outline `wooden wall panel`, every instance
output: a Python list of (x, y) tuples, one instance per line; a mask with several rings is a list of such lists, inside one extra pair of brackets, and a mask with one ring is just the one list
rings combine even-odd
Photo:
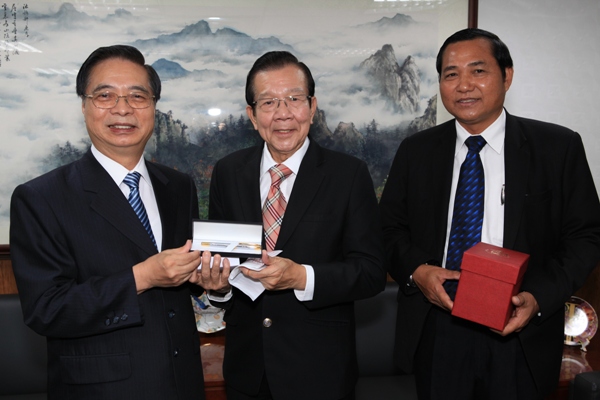
[(600, 263), (590, 275), (584, 285), (575, 295), (585, 300), (592, 305), (598, 314), (600, 314)]
[(9, 245), (0, 245), (0, 294), (17, 294), (17, 289), (16, 284), (13, 273), (12, 266), (10, 259)]

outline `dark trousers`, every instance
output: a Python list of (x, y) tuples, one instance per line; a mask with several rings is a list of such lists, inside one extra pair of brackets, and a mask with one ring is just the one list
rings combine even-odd
[(415, 357), (415, 375), (419, 400), (533, 400), (542, 399), (538, 392), (526, 362), (520, 342), (515, 334), (503, 337), (483, 326), (455, 317), (434, 306), (428, 316)]
[[(251, 395), (240, 392), (228, 386), (227, 389), (227, 400), (287, 400), (285, 399), (274, 399), (271, 393), (266, 375), (264, 375), (261, 384), (258, 394), (254, 395)], [(352, 393), (340, 399), (332, 399), (335, 400), (355, 400), (355, 394), (353, 390)], [(307, 386), (311, 384), (311, 382), (306, 382)]]

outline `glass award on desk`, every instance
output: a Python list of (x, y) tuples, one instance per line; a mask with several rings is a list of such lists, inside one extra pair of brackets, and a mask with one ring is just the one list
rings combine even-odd
[(572, 346), (580, 346), (582, 351), (586, 351), (587, 346), (597, 330), (598, 326), (598, 317), (592, 306), (584, 300), (573, 295), (565, 304), (565, 319), (564, 344)]

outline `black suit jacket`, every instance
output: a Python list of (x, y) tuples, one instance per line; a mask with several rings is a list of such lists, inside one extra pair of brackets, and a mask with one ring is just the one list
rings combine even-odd
[[(300, 302), (292, 290), (266, 291), (254, 302), (235, 288), (225, 316), (227, 330), (224, 370), (226, 383), (244, 393), (256, 393), (265, 370), (274, 398), (291, 399), (339, 399), (353, 389), (357, 375), (355, 347), (353, 301), (374, 295), (384, 289), (385, 280), (384, 257), (376, 198), (371, 178), (364, 163), (348, 155), (323, 149), (312, 140), (303, 159), (287, 206), (276, 247), (283, 251), (280, 256), (315, 268), (315, 288), (313, 301)], [(259, 175), (263, 145), (235, 152), (219, 161), (215, 166), (211, 183), (209, 214), (211, 219), (262, 223)], [(264, 318), (272, 319), (272, 327), (263, 327)]]
[[(49, 366), (49, 399), (204, 399), (199, 343), (188, 286), (167, 289), (153, 288), (137, 296), (131, 267), (158, 252), (120, 189), (91, 153), (87, 152), (80, 160), (50, 172), (16, 188), (12, 197), (10, 237), (12, 261), (26, 322), (35, 331), (47, 337)], [(182, 246), (191, 235), (191, 220), (199, 215), (195, 185), (189, 176), (159, 165), (147, 162), (162, 222), (164, 249)]]
[[(540, 305), (541, 317), (536, 317), (518, 334), (535, 381), (542, 392), (547, 392), (557, 385), (560, 370), (563, 339), (564, 303), (583, 283), (600, 258), (600, 206), (580, 136), (564, 127), (507, 115), (505, 145), (505, 194), (504, 247), (529, 254), (531, 259), (520, 290), (531, 292)], [(456, 136), (455, 119), (443, 124), (411, 136), (402, 142), (392, 166), (380, 204), (390, 273), (400, 284), (396, 351), (399, 364), (406, 372), (412, 371), (413, 359), (430, 305), (419, 290), (406, 285), (409, 276), (420, 265), (432, 260), (443, 260)], [(486, 181), (486, 185), (504, 183)]]

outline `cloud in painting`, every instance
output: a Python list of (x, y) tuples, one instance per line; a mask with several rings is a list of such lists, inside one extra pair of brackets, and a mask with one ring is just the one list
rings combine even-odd
[[(65, 4), (29, 1), (29, 37), (23, 34), (24, 23), (19, 19), (19, 40), (38, 51), (24, 51), (1, 64), (0, 110), (2, 117), (0, 160), (2, 167), (0, 178), (0, 243), (7, 243), (7, 213), (10, 195), (15, 186), (43, 172), (42, 161), (53, 147), (68, 142), (77, 145), (87, 136), (81, 113), (81, 101), (75, 94), (75, 77), (80, 64), (97, 47), (115, 44), (131, 44), (140, 48), (149, 64), (154, 64), (163, 80), (163, 93), (157, 107), (163, 112), (172, 111), (174, 117), (190, 127), (200, 128), (222, 120), (229, 115), (245, 116), (244, 86), (247, 72), (257, 57), (269, 50), (289, 50), (310, 67), (316, 80), (319, 106), (325, 112), (329, 128), (333, 131), (340, 121), (354, 124), (359, 130), (375, 118), (380, 125), (394, 126), (412, 119), (417, 115), (389, 112), (385, 99), (370, 90), (373, 82), (358, 66), (385, 45), (392, 46), (399, 65), (409, 56), (413, 58), (421, 79), (419, 99), (421, 113), (436, 91), (437, 81), (434, 63), (437, 46), (436, 13), (422, 12), (399, 14), (393, 8), (372, 12), (350, 7), (341, 11), (326, 0), (321, 0), (310, 7), (293, 2), (281, 3), (268, 7), (258, 0), (236, 7), (227, 7), (225, 2), (212, 6), (184, 6), (177, 3), (143, 7), (123, 4), (113, 8), (87, 3)], [(210, 116), (207, 111), (212, 108), (223, 110), (220, 116)]]

